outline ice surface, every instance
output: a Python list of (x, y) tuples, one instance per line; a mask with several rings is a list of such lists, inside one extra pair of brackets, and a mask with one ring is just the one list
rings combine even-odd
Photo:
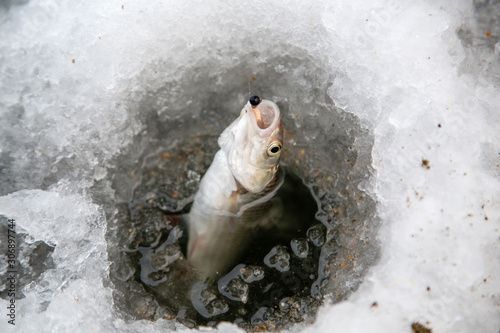
[[(328, 102), (316, 100), (323, 92), (350, 117), (359, 118), (368, 136), (359, 136), (353, 148), (369, 145), (373, 134), (373, 176), (358, 186), (375, 198), (381, 227), (377, 235), (382, 247), (381, 256), (357, 291), (341, 303), (323, 306), (314, 325), (295, 327), (300, 331), (339, 331), (410, 332), (411, 322), (419, 322), (439, 332), (497, 332), (500, 326), (500, 207), (500, 124), (499, 3), (494, 1), (367, 1), (315, 2), (291, 1), (226, 3), (221, 1), (153, 2), (106, 1), (95, 5), (61, 0), (6, 1), (0, 8), (0, 215), (17, 220), (19, 233), (26, 233), (26, 242), (42, 241), (55, 248), (51, 256), (55, 267), (42, 272), (40, 279), (23, 287), (25, 298), (17, 301), (19, 311), (16, 326), (19, 331), (76, 332), (101, 331), (154, 332), (182, 327), (169, 321), (130, 321), (115, 314), (113, 307), (113, 286), (108, 279), (108, 246), (104, 235), (117, 200), (109, 179), (127, 166), (113, 164), (124, 150), (148, 139), (148, 133), (161, 140), (162, 131), (177, 131), (157, 124), (174, 124), (179, 115), (204, 116), (212, 106), (236, 110), (252, 93), (284, 104), (296, 118), (293, 131), (307, 130), (310, 140), (326, 141), (320, 134), (331, 120), (318, 119), (315, 109), (295, 108), (294, 98), (300, 97), (303, 105)], [(220, 332), (236, 331), (234, 325), (220, 324)], [(222, 129), (233, 115), (219, 115)], [(218, 86), (227, 90), (227, 96), (213, 95)], [(2, 318), (0, 330), (13, 329)]]

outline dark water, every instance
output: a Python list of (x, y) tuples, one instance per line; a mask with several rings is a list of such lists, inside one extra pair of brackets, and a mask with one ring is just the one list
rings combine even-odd
[[(151, 244), (147, 241), (138, 243), (137, 251), (128, 252), (132, 263), (136, 267), (135, 280), (144, 286), (146, 290), (154, 295), (160, 306), (165, 306), (171, 313), (175, 313), (178, 320), (190, 327), (198, 325), (212, 325), (222, 321), (236, 322), (240, 326), (250, 329), (260, 326), (279, 328), (293, 322), (301, 321), (303, 315), (312, 313), (321, 303), (321, 299), (311, 298), (311, 287), (318, 277), (317, 271), (320, 254), (320, 246), (324, 244), (325, 229), (315, 217), (318, 208), (310, 190), (299, 177), (288, 172), (284, 183), (273, 200), (273, 214), (274, 218), (272, 227), (260, 230), (235, 266), (215, 281), (207, 283), (197, 280), (195, 271), (186, 263), (187, 226), (169, 212), (160, 210), (163, 215), (164, 228), (159, 230), (158, 240)], [(146, 215), (153, 214), (150, 209), (141, 205), (131, 208), (139, 215), (144, 208)]]

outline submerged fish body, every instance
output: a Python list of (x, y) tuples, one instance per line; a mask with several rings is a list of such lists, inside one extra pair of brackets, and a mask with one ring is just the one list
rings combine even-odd
[(283, 182), (283, 176), (278, 166), (282, 148), (282, 128), (279, 108), (273, 102), (253, 97), (243, 108), (238, 118), (222, 132), (219, 138), (218, 143), (221, 149), (217, 152), (211, 165), (202, 179), (189, 216), (188, 261), (202, 278), (213, 278), (222, 274), (236, 261), (251, 240), (255, 230), (267, 222), (267, 217), (271, 204), (270, 200)]

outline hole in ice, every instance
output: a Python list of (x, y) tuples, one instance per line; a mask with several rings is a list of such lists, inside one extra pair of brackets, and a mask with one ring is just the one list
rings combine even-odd
[[(288, 50), (284, 55), (270, 56), (264, 64), (251, 54), (243, 55), (235, 67), (226, 66), (223, 71), (214, 71), (213, 59), (192, 65), (154, 88), (132, 96), (129, 102), (129, 110), (143, 127), (129, 147), (115, 162), (116, 168), (108, 172), (115, 191), (118, 212), (115, 219), (109, 219), (107, 236), (109, 257), (112, 262), (110, 277), (115, 287), (114, 297), (117, 313), (128, 319), (175, 320), (189, 327), (217, 325), (221, 321), (230, 321), (248, 330), (283, 330), (300, 321), (312, 321), (318, 308), (325, 299), (335, 302), (343, 300), (356, 290), (368, 268), (377, 260), (378, 248), (375, 238), (377, 227), (374, 202), (363, 189), (369, 187), (372, 137), (356, 117), (336, 107), (327, 92), (335, 76), (325, 72), (320, 61), (309, 58), (304, 50)], [(178, 215), (187, 212), (200, 181), (218, 149), (217, 136), (236, 118), (249, 97), (249, 83), (251, 92), (277, 103), (281, 111), (285, 132), (283, 145), (282, 164), (287, 173), (286, 181), (277, 198), (280, 215), (272, 232), (261, 232), (235, 264), (213, 281), (196, 281), (185, 263), (187, 233)], [(168, 70), (169, 65), (160, 62), (151, 65), (155, 71)], [(138, 80), (149, 81), (148, 69)]]

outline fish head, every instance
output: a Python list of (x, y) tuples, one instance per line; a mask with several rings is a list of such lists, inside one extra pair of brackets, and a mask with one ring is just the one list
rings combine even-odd
[(255, 101), (250, 100), (244, 107), (241, 112), (239, 117), (228, 127), (224, 131), (219, 138), (218, 142), (221, 149), (225, 152), (230, 169), (236, 181), (249, 192), (258, 193), (262, 191), (274, 177), (278, 170), (280, 157), (282, 152), (283, 142), (283, 134), (280, 111), (277, 105), (271, 101), (258, 99), (259, 103), (255, 106)]

